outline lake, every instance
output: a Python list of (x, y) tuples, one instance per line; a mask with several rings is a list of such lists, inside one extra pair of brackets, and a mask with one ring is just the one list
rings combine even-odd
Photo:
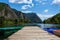
[(39, 24), (35, 23), (33, 24), (23, 24), (26, 26), (40, 26), (40, 28), (43, 28), (41, 29), (46, 28), (58, 28), (59, 27), (60, 29), (60, 24)]
[(50, 33), (54, 34), (53, 31), (53, 30), (57, 30), (60, 29), (60, 24), (23, 24), (26, 26), (38, 26), (42, 29)]
[(60, 28), (60, 24), (36, 24), (39, 25), (42, 29), (45, 28), (58, 28), (58, 25)]
[(54, 34), (53, 30), (59, 30), (60, 28), (60, 24), (36, 24), (40, 26), (40, 28), (52, 34)]
[(0, 28), (0, 40), (2, 40), (8, 37), (19, 30), (20, 30), (24, 27), (22, 26), (6, 26), (8, 27), (4, 26)]
[(2, 31), (2, 34), (0, 33), (1, 37), (0, 38), (4, 38), (2, 39), (6, 38), (14, 33), (19, 30), (23, 28), (23, 26), (38, 26), (42, 29), (48, 32), (52, 33), (52, 30), (56, 30), (60, 29), (60, 24), (25, 24), (22, 26), (17, 26), (5, 27), (0, 28), (0, 32)]

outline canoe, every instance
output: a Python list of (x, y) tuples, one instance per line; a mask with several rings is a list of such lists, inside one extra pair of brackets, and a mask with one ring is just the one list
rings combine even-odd
[(53, 30), (53, 32), (55, 35), (60, 37), (60, 30)]
[(55, 30), (59, 30), (56, 28), (44, 28), (44, 30), (50, 33), (54, 34), (53, 31)]

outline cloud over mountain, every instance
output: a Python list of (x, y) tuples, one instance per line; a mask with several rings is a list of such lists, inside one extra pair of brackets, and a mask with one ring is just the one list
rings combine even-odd
[(9, 0), (9, 2), (13, 3), (17, 3), (21, 4), (22, 3), (31, 4), (32, 2), (32, 0)]
[(23, 4), (23, 3), (28, 5), (23, 5), (21, 9), (25, 10), (26, 9), (33, 7), (34, 5), (32, 1), (33, 0), (9, 0), (10, 4), (11, 3)]

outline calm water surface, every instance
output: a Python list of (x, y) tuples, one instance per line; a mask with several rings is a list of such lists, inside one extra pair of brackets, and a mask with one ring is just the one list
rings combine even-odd
[(3, 40), (8, 37), (11, 36), (11, 35), (19, 30), (20, 30), (24, 27), (22, 26), (4, 26), (0, 28), (0, 40)]
[(39, 25), (42, 29), (45, 28), (56, 28), (60, 27), (60, 24), (36, 24)]
[[(16, 26), (12, 27), (6, 27), (0, 28), (0, 31), (3, 33), (2, 36), (0, 32), (0, 34), (2, 37), (0, 37), (1, 38), (6, 38), (15, 32), (21, 29), (22, 28), (24, 27), (22, 26)], [(57, 28), (57, 26), (60, 30), (60, 24), (24, 24), (24, 25), (28, 26), (26, 25), (30, 26), (34, 26), (38, 25), (40, 28), (44, 30), (44, 28)], [(2, 30), (3, 31), (1, 31), (1, 30)]]
[(56, 30), (60, 30), (60, 24), (36, 24), (40, 26), (40, 28), (52, 34), (54, 34), (54, 32), (52, 31)]

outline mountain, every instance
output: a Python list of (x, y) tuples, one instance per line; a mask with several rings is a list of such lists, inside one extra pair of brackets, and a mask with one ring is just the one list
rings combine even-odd
[(60, 13), (56, 14), (56, 15), (52, 17), (47, 19), (46, 21), (45, 19), (43, 23), (55, 24), (60, 24)]
[(20, 20), (22, 20), (22, 21), (27, 23), (28, 21), (29, 23), (29, 20), (26, 15), (26, 14), (20, 11), (15, 10), (17, 9), (12, 9)]
[(9, 5), (4, 3), (0, 3), (0, 17), (4, 16), (4, 18), (9, 19), (17, 19), (17, 17), (15, 13), (10, 7)]
[(27, 13), (26, 15), (28, 18), (30, 23), (42, 23), (42, 20), (38, 17), (36, 13)]
[(15, 9), (11, 8), (8, 4), (2, 3), (0, 3), (0, 25), (3, 24), (7, 25), (5, 24), (10, 25), (16, 24), (27, 23), (41, 23), (42, 22), (40, 18), (34, 13), (27, 13), (29, 14), (25, 13), (24, 13)]
[(23, 19), (23, 21), (31, 23), (41, 23), (43, 21), (35, 14), (37, 13), (23, 13), (20, 11), (15, 10), (17, 9), (13, 9), (18, 17)]

